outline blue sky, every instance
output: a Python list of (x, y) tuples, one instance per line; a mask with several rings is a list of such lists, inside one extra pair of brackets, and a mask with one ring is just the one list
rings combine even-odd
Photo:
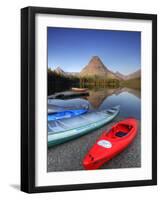
[(60, 28), (48, 27), (47, 32), (48, 36), (47, 40), (48, 44), (48, 67), (52, 68), (61, 67), (64, 71), (73, 72), (79, 72), (82, 68), (86, 66), (92, 57), (93, 56), (99, 56), (107, 68), (115, 72), (118, 71), (124, 74), (128, 74), (133, 72), (137, 70), (141, 67), (141, 33), (139, 32), (118, 31), (106, 30), (79, 29), (69, 28)]

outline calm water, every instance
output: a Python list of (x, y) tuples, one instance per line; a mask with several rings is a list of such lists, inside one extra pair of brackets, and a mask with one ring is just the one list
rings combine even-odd
[[(90, 90), (89, 91), (89, 96), (83, 97), (79, 97), (77, 98), (85, 99), (89, 102), (90, 106), (90, 110), (100, 110), (111, 107), (116, 105), (120, 105), (120, 111), (119, 115), (122, 117), (135, 117), (135, 118), (140, 120), (141, 118), (141, 94), (140, 90), (136, 90), (128, 88), (119, 88), (115, 89), (103, 88), (97, 88)], [(78, 103), (78, 100), (72, 99), (73, 103), (73, 105)]]
[(106, 88), (100, 89), (101, 88), (93, 90), (89, 90), (89, 96), (85, 97), (85, 99), (89, 101), (91, 110), (100, 110), (111, 107), (111, 106), (120, 105), (120, 114), (118, 115), (125, 117), (134, 117), (140, 120), (141, 118), (141, 92), (138, 90), (136, 90), (128, 88), (110, 89)]

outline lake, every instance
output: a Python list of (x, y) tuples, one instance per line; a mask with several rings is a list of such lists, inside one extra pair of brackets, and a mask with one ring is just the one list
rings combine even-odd
[(141, 119), (141, 101), (140, 94), (141, 92), (136, 90), (125, 88), (121, 90), (120, 91), (116, 90), (113, 91), (113, 93), (105, 97), (105, 98), (102, 102), (99, 107), (99, 109), (103, 109), (111, 107), (115, 105), (120, 105), (120, 114), (118, 115), (125, 117), (134, 117), (139, 120)]
[(118, 115), (125, 117), (134, 117), (139, 120), (141, 119), (141, 91), (139, 90), (128, 88), (119, 88), (115, 89), (105, 88), (98, 88), (96, 89), (88, 90), (90, 95), (84, 98), (89, 101), (91, 110), (100, 110), (111, 107), (116, 105), (120, 105), (120, 114)]
[[(116, 105), (120, 105), (120, 112), (119, 116), (122, 117), (134, 117), (139, 120), (141, 119), (141, 91), (139, 90), (128, 88), (93, 88), (88, 90), (89, 94), (89, 96), (85, 96), (79, 97), (78, 98), (85, 99), (89, 102), (90, 106), (90, 110), (94, 111), (95, 110), (100, 110), (104, 109), (109, 108)], [(73, 100), (73, 105), (78, 103), (78, 99), (77, 98), (77, 102), (73, 97), (72, 102)]]
[(129, 88), (119, 88), (115, 89), (103, 88), (104, 89), (95, 90), (91, 90), (89, 91), (89, 95), (87, 98), (91, 105), (91, 109), (97, 109), (101, 110), (107, 108), (117, 105), (120, 105), (120, 114), (118, 115), (125, 117), (134, 117), (140, 120), (141, 118), (141, 92), (142, 91)]
[(116, 105), (120, 105), (120, 114), (118, 115), (125, 117), (134, 117), (139, 120), (141, 119), (141, 91), (139, 90), (128, 88), (119, 88), (115, 89), (103, 88), (98, 88), (100, 89), (95, 89), (89, 90), (89, 96), (85, 98), (89, 101), (89, 102), (91, 106), (90, 109), (93, 110), (100, 110), (111, 107)]

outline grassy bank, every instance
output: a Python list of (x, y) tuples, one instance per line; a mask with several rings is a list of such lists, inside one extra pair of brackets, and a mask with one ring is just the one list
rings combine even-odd
[(121, 87), (126, 87), (135, 89), (140, 90), (141, 88), (141, 79), (139, 78), (135, 79), (134, 79), (123, 81), (120, 83)]

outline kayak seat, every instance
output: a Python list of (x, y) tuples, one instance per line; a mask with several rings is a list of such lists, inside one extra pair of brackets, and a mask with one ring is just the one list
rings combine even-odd
[(119, 137), (123, 137), (127, 135), (129, 133), (120, 131), (116, 133), (115, 136)]
[(116, 131), (115, 136), (118, 137), (123, 137), (127, 135), (130, 131), (132, 128), (132, 126), (125, 124), (122, 124), (118, 125), (117, 129), (115, 129), (119, 131)]
[(90, 154), (89, 153), (89, 157), (91, 160), (92, 162), (94, 159), (94, 157)]

